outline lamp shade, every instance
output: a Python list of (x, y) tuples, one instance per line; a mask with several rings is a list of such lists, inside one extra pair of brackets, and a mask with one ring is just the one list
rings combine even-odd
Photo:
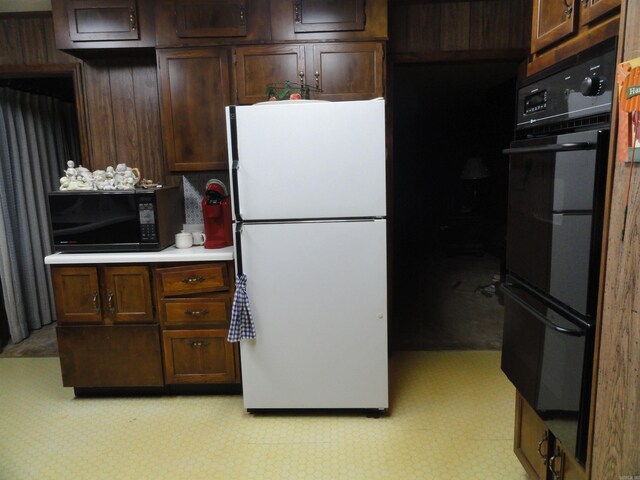
[(477, 180), (486, 178), (490, 177), (490, 173), (485, 163), (482, 158), (478, 157), (472, 157), (467, 159), (464, 165), (460, 178), (464, 180)]

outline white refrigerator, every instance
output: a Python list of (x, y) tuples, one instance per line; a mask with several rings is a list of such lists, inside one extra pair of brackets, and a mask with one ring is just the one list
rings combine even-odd
[(385, 106), (383, 98), (369, 101), (337, 102), (291, 101), (227, 107), (228, 147), (235, 229), (236, 273), (247, 275), (246, 287), (256, 331), (256, 339), (240, 341), (244, 405), (246, 409), (388, 409), (386, 193), (385, 172)]

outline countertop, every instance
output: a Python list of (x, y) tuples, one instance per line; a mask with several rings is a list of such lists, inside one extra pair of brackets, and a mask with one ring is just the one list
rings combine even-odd
[(122, 252), (100, 253), (64, 253), (60, 252), (44, 257), (45, 264), (54, 265), (126, 263), (150, 263), (173, 262), (218, 261), (232, 260), (234, 256), (233, 246), (217, 249), (206, 249), (201, 246), (197, 246), (189, 248), (181, 249), (171, 246), (161, 251), (151, 252)]

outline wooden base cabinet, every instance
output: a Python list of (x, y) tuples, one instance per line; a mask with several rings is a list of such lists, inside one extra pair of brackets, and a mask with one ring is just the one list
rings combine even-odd
[(516, 413), (514, 443), (514, 451), (531, 480), (586, 480), (586, 473), (573, 457), (551, 433), (532, 407), (517, 392), (516, 397)]
[[(233, 293), (230, 280), (234, 275), (232, 262), (221, 261), (193, 264), (117, 265), (52, 265), (52, 276), (58, 321), (57, 334), (63, 385), (76, 388), (76, 394), (99, 394), (121, 390), (179, 391), (179, 387), (186, 388), (229, 385), (239, 388), (240, 378), (239, 348), (237, 344), (227, 342)], [(152, 285), (151, 271), (155, 277)]]
[(64, 386), (80, 388), (128, 387), (160, 387), (164, 385), (158, 325), (118, 326), (57, 326), (58, 347)]
[(168, 385), (186, 384), (240, 383), (239, 352), (237, 344), (227, 342), (231, 312), (233, 290), (230, 285), (230, 280), (233, 276), (233, 262), (215, 262), (211, 263), (184, 265), (169, 267), (158, 267), (153, 270), (162, 331), (165, 381)]
[(238, 356), (236, 345), (227, 342), (228, 329), (218, 330), (175, 330), (163, 332), (163, 345), (165, 357), (165, 380), (167, 384), (186, 383), (236, 383), (238, 379), (236, 360)]

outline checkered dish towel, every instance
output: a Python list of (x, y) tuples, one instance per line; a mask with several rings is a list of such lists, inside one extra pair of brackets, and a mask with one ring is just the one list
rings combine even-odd
[(253, 320), (246, 289), (247, 279), (246, 274), (236, 276), (234, 300), (232, 310), (230, 326), (227, 342), (237, 342), (244, 339), (252, 339), (256, 338), (255, 326)]

